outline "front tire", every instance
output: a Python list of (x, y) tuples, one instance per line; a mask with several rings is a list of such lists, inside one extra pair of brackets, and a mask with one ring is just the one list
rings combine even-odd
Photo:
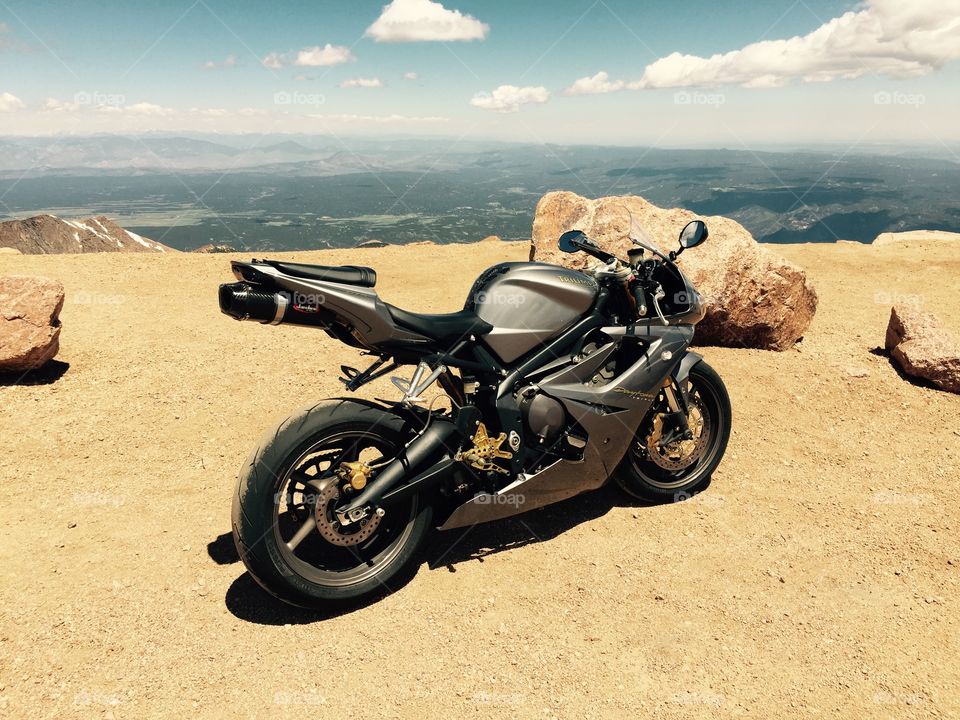
[(419, 547), (431, 527), (432, 506), (418, 495), (406, 503), (390, 508), (383, 518), (371, 518), (375, 528), (354, 537), (337, 535), (333, 525), (323, 525), (326, 535), (320, 533), (321, 521), (330, 516), (334, 500), (315, 489), (344, 461), (362, 461), (378, 466), (392, 460), (408, 439), (402, 419), (378, 407), (346, 400), (329, 401), (301, 410), (264, 435), (242, 469), (233, 503), (232, 521), (235, 546), (252, 577), (267, 591), (286, 602), (300, 607), (319, 608), (360, 602), (370, 596), (395, 590), (401, 577), (413, 568)]
[(660, 503), (686, 499), (704, 487), (721, 461), (728, 443), (731, 428), (732, 414), (729, 396), (720, 375), (704, 361), (700, 361), (690, 369), (688, 394), (691, 407), (701, 414), (701, 432), (708, 432), (709, 436), (703, 439), (702, 448), (687, 467), (663, 467), (672, 464), (660, 458), (652, 458), (648, 440), (651, 429), (650, 419), (657, 413), (657, 407), (652, 408), (650, 414), (638, 430), (626, 455), (614, 475), (615, 481), (628, 494), (643, 501)]

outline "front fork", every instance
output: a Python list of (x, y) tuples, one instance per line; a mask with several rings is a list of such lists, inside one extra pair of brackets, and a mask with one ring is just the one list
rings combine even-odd
[(663, 419), (663, 431), (661, 445), (667, 445), (676, 440), (692, 439), (692, 433), (689, 427), (687, 418), (689, 410), (688, 400), (689, 374), (691, 368), (703, 358), (698, 353), (687, 352), (677, 367), (665, 380), (661, 388), (667, 402), (669, 410)]

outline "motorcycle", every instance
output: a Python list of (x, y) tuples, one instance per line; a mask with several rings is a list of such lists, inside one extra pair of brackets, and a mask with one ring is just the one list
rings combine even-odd
[(678, 249), (665, 254), (634, 231), (627, 259), (618, 258), (575, 229), (558, 238), (562, 252), (589, 254), (596, 264), (582, 271), (539, 262), (505, 262), (489, 268), (476, 279), (463, 310), (447, 314), (416, 314), (385, 303), (375, 292), (376, 272), (369, 267), (312, 265), (271, 260), (230, 263), (237, 282), (219, 286), (220, 311), (236, 319), (313, 327), (373, 358), (364, 370), (343, 365), (341, 381), (352, 392), (402, 366), (413, 366), (411, 377), (391, 377), (400, 397), (396, 401), (332, 398), (302, 409), (267, 432), (242, 468), (233, 501), (232, 526), (237, 551), (254, 579), (277, 598), (304, 608), (357, 602), (394, 588), (401, 577), (415, 571), (418, 552), (432, 527), (446, 530), (509, 517), (599, 488), (612, 478), (627, 494), (645, 501), (662, 502), (686, 497), (704, 487), (722, 459), (731, 429), (731, 404), (720, 375), (689, 349), (704, 303), (675, 260), (709, 238), (705, 223), (693, 220), (680, 232)]

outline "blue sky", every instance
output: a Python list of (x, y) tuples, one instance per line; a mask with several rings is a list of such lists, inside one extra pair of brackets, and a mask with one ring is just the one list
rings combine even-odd
[(539, 141), (733, 147), (771, 143), (956, 143), (960, 101), (960, 0), (846, 2), (823, 0), (629, 2), (620, 0), (534, 2), (397, 0), (385, 10), (383, 2), (263, 2), (210, 0), (140, 3), (1, 0), (0, 9), (0, 135), (137, 131), (304, 132), (376, 135), (425, 135)]

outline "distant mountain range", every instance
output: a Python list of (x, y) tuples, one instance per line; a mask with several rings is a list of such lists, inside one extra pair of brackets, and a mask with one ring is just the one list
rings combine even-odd
[(960, 231), (960, 166), (951, 153), (887, 148), (872, 154), (842, 148), (819, 151), (757, 151), (746, 149), (677, 149), (509, 143), (463, 139), (342, 139), (326, 136), (232, 135), (99, 137), (0, 138), (0, 217), (17, 218), (47, 213), (69, 217), (107, 214), (128, 229), (184, 250), (215, 244), (257, 251), (353, 246), (371, 239), (398, 244), (427, 240), (439, 243), (471, 242), (492, 234), (509, 239), (529, 237), (535, 204), (548, 191), (566, 189), (588, 197), (637, 194), (662, 207), (686, 207), (702, 215), (724, 215), (739, 221), (762, 243), (830, 242), (842, 239), (871, 242), (878, 234), (918, 229)]

